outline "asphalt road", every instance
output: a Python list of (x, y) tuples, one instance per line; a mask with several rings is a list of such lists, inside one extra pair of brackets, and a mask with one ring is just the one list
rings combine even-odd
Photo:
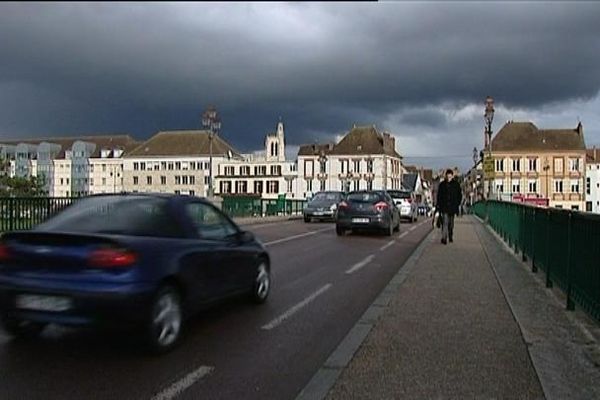
[(301, 390), (430, 230), (431, 222), (422, 219), (416, 224), (402, 224), (402, 230), (392, 238), (382, 236), (356, 235), (336, 237), (333, 224), (305, 224), (300, 221), (290, 221), (249, 227), (267, 246), (271, 254), (273, 286), (269, 300), (262, 306), (250, 305), (244, 299), (235, 300), (206, 312), (188, 323), (186, 335), (177, 350), (162, 357), (153, 357), (145, 354), (136, 337), (126, 333), (114, 334), (49, 327), (41, 339), (33, 341), (11, 341), (0, 331), (0, 391), (2, 399), (153, 399), (293, 399)]

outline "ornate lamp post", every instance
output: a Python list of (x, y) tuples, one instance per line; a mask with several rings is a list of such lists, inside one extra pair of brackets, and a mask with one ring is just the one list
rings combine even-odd
[(214, 106), (209, 106), (206, 111), (202, 115), (202, 125), (203, 129), (208, 130), (209, 134), (209, 178), (208, 197), (212, 197), (214, 193), (213, 182), (213, 165), (212, 161), (213, 143), (214, 136), (220, 134), (221, 125), (221, 121), (217, 111)]
[[(492, 124), (495, 110), (494, 109), (494, 100), (491, 96), (487, 96), (485, 103), (485, 111), (484, 115), (485, 125), (485, 133), (487, 136), (488, 154), (491, 159), (492, 155)], [(493, 197), (493, 184), (494, 178), (492, 177), (489, 184), (489, 197)]]

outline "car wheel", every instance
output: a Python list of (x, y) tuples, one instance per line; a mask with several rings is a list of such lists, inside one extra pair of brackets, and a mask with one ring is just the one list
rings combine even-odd
[(337, 236), (344, 236), (345, 232), (345, 230), (339, 226), (336, 226), (336, 232)]
[(257, 269), (257, 273), (252, 294), (252, 298), (255, 303), (260, 304), (264, 303), (267, 299), (270, 292), (271, 285), (270, 272), (265, 262), (262, 260)]
[(40, 335), (46, 325), (45, 323), (23, 320), (16, 318), (5, 316), (1, 317), (1, 324), (3, 329), (10, 335), (16, 338), (25, 338), (29, 339), (34, 338)]
[(153, 302), (151, 310), (151, 317), (147, 327), (147, 341), (151, 350), (156, 353), (163, 353), (172, 349), (180, 339), (183, 325), (183, 315), (181, 297), (176, 289), (169, 285), (161, 288), (157, 293)]

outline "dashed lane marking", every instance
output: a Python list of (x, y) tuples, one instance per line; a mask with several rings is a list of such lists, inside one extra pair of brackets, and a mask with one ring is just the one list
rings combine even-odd
[(380, 251), (384, 251), (388, 248), (394, 245), (395, 241), (396, 240), (393, 240), (389, 242), (380, 248)]
[(374, 256), (375, 255), (370, 255), (366, 257), (366, 258), (354, 265), (346, 271), (344, 272), (347, 274), (351, 274), (362, 268), (367, 265), (373, 260)]
[(292, 316), (318, 297), (332, 287), (332, 283), (328, 283), (317, 290), (303, 300), (292, 307), (279, 316), (268, 323), (262, 326), (261, 329), (266, 330), (271, 330), (275, 328)]
[(150, 400), (169, 400), (173, 399), (179, 395), (198, 381), (209, 374), (214, 370), (214, 367), (208, 366), (201, 366), (187, 375), (181, 379), (173, 383), (172, 385), (153, 396)]
[(264, 243), (264, 246), (270, 246), (302, 238), (314, 235), (318, 233), (333, 229), (332, 227), (329, 227), (325, 228), (296, 235), (279, 239)]

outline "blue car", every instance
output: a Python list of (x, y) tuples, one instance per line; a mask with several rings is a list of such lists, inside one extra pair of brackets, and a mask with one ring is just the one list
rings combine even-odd
[(207, 306), (225, 298), (238, 295), (248, 295), (255, 303), (263, 303), (267, 298), (271, 287), (269, 255), (261, 243), (250, 233), (242, 230), (228, 217), (206, 200), (186, 196), (142, 194), (92, 196), (78, 201), (31, 231), (5, 233), (0, 238), (0, 321), (5, 331), (14, 336), (36, 336), (50, 323), (75, 326), (101, 326), (133, 328), (142, 333), (147, 344), (155, 352), (167, 352), (179, 342), (185, 320)]

